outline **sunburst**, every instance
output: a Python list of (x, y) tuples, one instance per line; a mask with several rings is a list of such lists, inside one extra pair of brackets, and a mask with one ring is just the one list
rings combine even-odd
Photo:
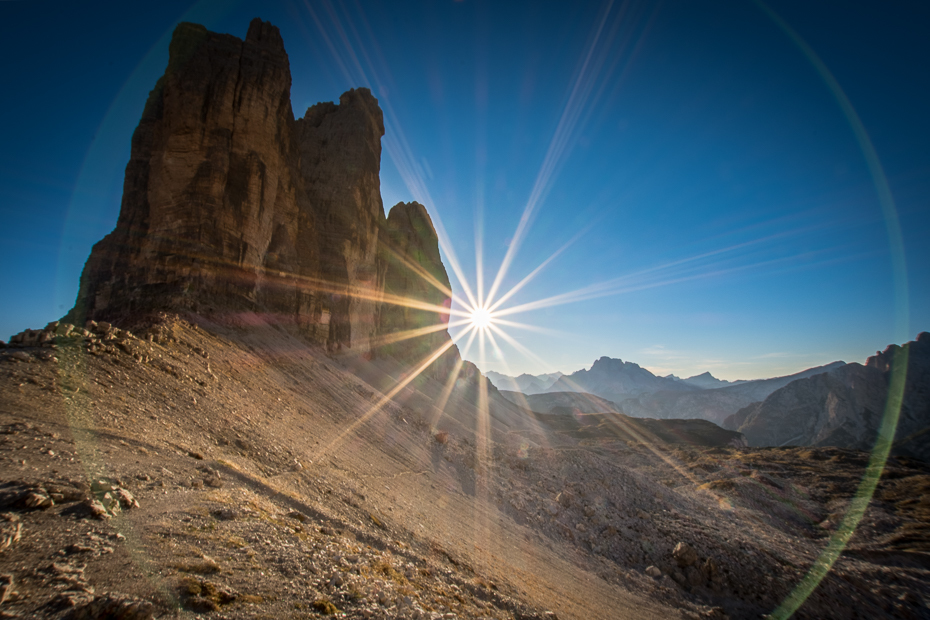
[(491, 329), (495, 323), (495, 315), (486, 307), (477, 307), (470, 312), (468, 318), (470, 325), (479, 330), (484, 330)]

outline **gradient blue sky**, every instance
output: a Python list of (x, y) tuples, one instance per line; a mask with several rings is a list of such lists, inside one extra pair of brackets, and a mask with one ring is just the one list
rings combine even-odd
[[(578, 370), (602, 355), (632, 360), (657, 372), (686, 376), (708, 370), (726, 379), (778, 376), (838, 359), (860, 361), (878, 349), (930, 329), (930, 5), (924, 2), (694, 0), (657, 2), (494, 2), (431, 0), (420, 2), (56, 2), (0, 1), (0, 85), (0, 338), (60, 317), (74, 302), (80, 271), (92, 245), (115, 226), (130, 142), (147, 94), (166, 66), (169, 35), (179, 20), (244, 37), (250, 19), (258, 15), (280, 27), (291, 62), (294, 113), (362, 84), (370, 87), (386, 112), (381, 191), (386, 207), (414, 198), (426, 204), (445, 232), (444, 258), (457, 293), (477, 282), (476, 256), (482, 255), (485, 291), (511, 247), (511, 261), (499, 289), (503, 294), (566, 244), (570, 244), (506, 304), (514, 306), (569, 293), (562, 303), (507, 317), (543, 330), (505, 328), (531, 356), (499, 339), (502, 351), (474, 346), (466, 355), (483, 369), (510, 373)], [(454, 251), (461, 276), (450, 269)]]

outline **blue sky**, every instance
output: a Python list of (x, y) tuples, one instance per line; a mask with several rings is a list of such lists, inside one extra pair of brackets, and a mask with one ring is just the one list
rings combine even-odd
[(930, 76), (930, 8), (923, 2), (695, 1), (572, 3), (446, 1), (229, 3), (201, 2), (124, 3), (0, 2), (0, 21), (8, 26), (0, 42), (0, 119), (0, 338), (56, 319), (71, 307), (89, 248), (115, 226), (130, 139), (148, 92), (166, 65), (169, 36), (177, 21), (192, 21), (242, 37), (255, 15), (279, 25), (290, 57), (294, 114), (356, 86), (369, 86), (386, 112), (381, 192), (386, 206), (414, 199), (426, 204), (444, 231), (444, 259), (457, 294), (477, 287), (479, 254), (486, 293), (504, 261), (497, 298), (561, 249), (560, 253), (499, 309), (552, 300), (506, 317), (535, 329), (501, 326), (518, 345), (474, 346), (465, 355), (483, 369), (512, 373), (578, 370), (604, 354), (684, 377), (707, 370), (726, 379), (774, 376), (841, 359), (859, 362), (878, 349), (930, 329)]

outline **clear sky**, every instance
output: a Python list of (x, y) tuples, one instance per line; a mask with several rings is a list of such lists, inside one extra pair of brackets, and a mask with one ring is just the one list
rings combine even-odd
[(839, 359), (858, 362), (888, 344), (912, 339), (930, 324), (930, 6), (925, 2), (695, 0), (587, 2), (359, 1), (89, 3), (0, 1), (0, 85), (0, 338), (56, 319), (72, 306), (89, 248), (115, 226), (131, 136), (149, 91), (166, 66), (169, 37), (177, 21), (194, 21), (244, 38), (250, 18), (259, 16), (280, 27), (292, 66), (292, 103), (297, 116), (318, 101), (336, 100), (348, 87), (369, 86), (386, 113), (381, 187), (385, 206), (414, 199), (426, 204), (444, 232), (443, 256), (456, 292), (491, 287), (500, 266), (506, 264), (495, 299), (561, 251), (499, 309), (548, 300), (534, 309), (504, 317), (538, 329), (502, 326), (519, 348), (498, 337), (499, 348), (473, 346), (465, 355), (483, 369), (512, 374), (578, 370), (604, 355), (634, 361), (657, 372), (687, 376), (708, 370), (726, 380), (781, 375)]

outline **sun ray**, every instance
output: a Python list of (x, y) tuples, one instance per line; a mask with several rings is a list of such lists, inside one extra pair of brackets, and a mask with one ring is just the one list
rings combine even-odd
[(319, 450), (317, 458), (321, 458), (329, 454), (343, 442), (345, 438), (379, 411), (387, 404), (402, 390), (448, 350), (454, 345), (454, 341), (450, 339), (422, 361), (416, 368), (401, 379), (397, 383), (388, 393), (384, 394), (380, 400), (358, 419), (347, 427), (328, 444)]
[(557, 330), (519, 322), (501, 318), (497, 315), (495, 315), (493, 321), (495, 325), (502, 326), (507, 326), (553, 336), (564, 337), (569, 337), (573, 334), (561, 330)]
[(445, 407), (449, 399), (464, 365), (464, 360), (460, 355), (456, 360), (453, 370), (450, 372), (439, 398), (434, 405), (436, 412), (431, 422), (430, 427), (434, 431), (437, 427), (439, 422), (445, 411)]
[(507, 292), (491, 304), (489, 299), (488, 310), (493, 311), (499, 307), (530, 282), (551, 262), (571, 246), (587, 232), (588, 232), (593, 224), (589, 224), (575, 235), (567, 242), (560, 247), (529, 274)]
[(408, 259), (400, 254), (388, 245), (384, 244), (381, 247), (395, 259), (401, 262), (405, 266), (418, 275), (444, 295), (463, 306), (469, 307), (469, 304), (460, 298), (448, 287), (442, 283), (434, 276), (427, 271), (423, 266)]
[(441, 323), (424, 327), (401, 331), (374, 337), (372, 337), (370, 342), (372, 347), (379, 347), (442, 331), (449, 327), (456, 327), (469, 324), (469, 320), (460, 320), (448, 323), (449, 324)]
[(537, 208), (546, 196), (576, 128), (577, 122), (595, 80), (595, 75), (591, 75), (592, 61), (613, 4), (613, 0), (609, 0), (595, 27), (592, 38), (577, 74), (570, 93), (529, 197), (516, 229), (487, 296), (488, 300), (493, 300), (527, 232)]

